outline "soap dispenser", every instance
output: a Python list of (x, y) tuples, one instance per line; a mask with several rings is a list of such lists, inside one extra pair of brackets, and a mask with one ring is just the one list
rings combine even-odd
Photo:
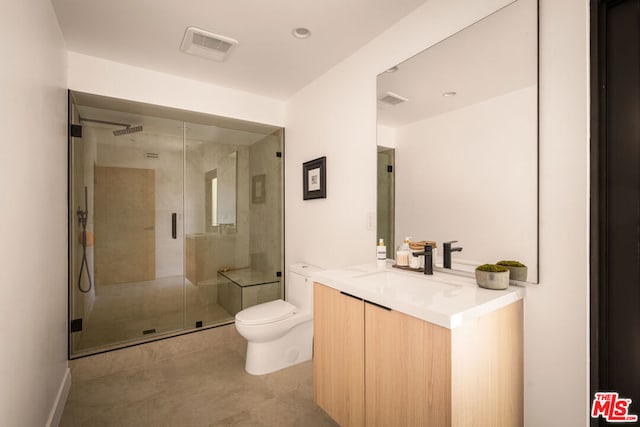
[(408, 267), (411, 253), (410, 254), (410, 249), (409, 244), (411, 237), (405, 237), (403, 244), (398, 248), (396, 260), (396, 264), (401, 267)]
[(376, 245), (377, 263), (378, 268), (384, 268), (386, 264), (386, 247), (384, 243), (384, 239), (380, 238), (377, 247)]

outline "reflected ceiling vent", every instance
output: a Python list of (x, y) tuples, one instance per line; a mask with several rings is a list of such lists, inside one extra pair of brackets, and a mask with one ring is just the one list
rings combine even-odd
[(186, 29), (180, 48), (183, 52), (215, 61), (221, 62), (228, 58), (229, 54), (238, 43), (238, 41), (230, 38), (214, 34), (204, 30), (191, 26)]
[(392, 92), (388, 92), (381, 98), (379, 98), (379, 101), (391, 105), (396, 105), (408, 101), (408, 99)]

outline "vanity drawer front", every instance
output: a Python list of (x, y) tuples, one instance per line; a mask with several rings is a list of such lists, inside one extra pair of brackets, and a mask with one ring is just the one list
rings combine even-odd
[(314, 288), (314, 401), (322, 408), (338, 423), (344, 427), (360, 427), (364, 425), (364, 302), (360, 299), (341, 293), (334, 289), (315, 283)]
[(401, 313), (397, 311), (385, 309), (372, 304), (365, 303), (365, 377), (366, 425), (383, 427), (392, 425), (413, 426), (451, 426), (451, 335), (450, 330)]

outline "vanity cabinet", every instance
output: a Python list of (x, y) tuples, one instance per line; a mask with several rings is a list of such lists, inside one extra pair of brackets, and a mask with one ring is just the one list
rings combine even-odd
[(491, 426), (520, 427), (523, 423), (523, 321), (521, 300), (479, 317), (465, 321), (463, 325), (450, 329), (343, 294), (332, 288), (316, 283), (314, 289), (314, 395), (316, 403), (342, 426)]
[(451, 369), (451, 338), (448, 329), (421, 320), (401, 313), (365, 303), (365, 331), (364, 338), (366, 345), (364, 364), (365, 368), (366, 418), (368, 426), (451, 426), (451, 382), (449, 376)]
[(345, 295), (334, 289), (314, 283), (314, 401), (322, 408), (338, 423), (344, 427), (365, 426), (364, 397), (364, 305), (362, 300)]

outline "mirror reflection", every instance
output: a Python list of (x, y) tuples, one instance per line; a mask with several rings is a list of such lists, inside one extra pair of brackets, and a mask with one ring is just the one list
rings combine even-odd
[[(391, 259), (406, 236), (415, 241), (435, 241), (437, 246), (436, 266), (443, 264), (443, 243), (456, 240), (455, 247), (463, 249), (452, 253), (451, 270), (472, 272), (477, 265), (515, 259), (528, 266), (527, 282), (538, 282), (538, 174), (537, 0), (519, 0), (377, 76), (378, 115), (378, 153), (393, 150), (393, 178), (383, 177), (389, 170), (378, 162), (378, 232), (383, 233)], [(395, 199), (393, 214), (381, 211), (380, 200)], [(394, 188), (390, 190), (381, 182), (395, 180)]]
[(215, 167), (205, 173), (205, 196), (206, 218), (206, 231), (218, 231), (222, 227), (233, 228), (236, 223), (237, 187), (237, 151), (234, 151), (229, 154), (219, 159)]

